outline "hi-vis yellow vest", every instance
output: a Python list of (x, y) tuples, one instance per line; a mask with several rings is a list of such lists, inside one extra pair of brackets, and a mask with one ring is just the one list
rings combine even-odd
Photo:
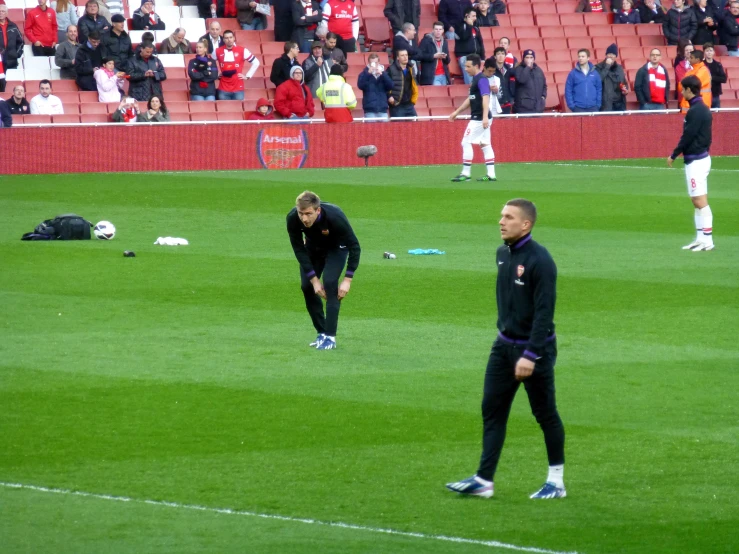
[(357, 100), (351, 86), (345, 83), (345, 81), (341, 76), (335, 75), (331, 75), (326, 83), (320, 86), (315, 94), (324, 105), (326, 109), (335, 108), (346, 108), (353, 109), (357, 104)]

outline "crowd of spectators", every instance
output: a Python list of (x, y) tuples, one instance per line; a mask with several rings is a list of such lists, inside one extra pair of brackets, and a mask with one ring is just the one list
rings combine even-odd
[[(54, 56), (62, 79), (74, 79), (81, 91), (97, 91), (100, 102), (120, 102), (114, 121), (169, 121), (162, 83), (168, 76), (158, 54), (196, 54), (187, 64), (191, 101), (244, 100), (244, 84), (257, 70), (261, 61), (246, 48), (236, 45), (235, 33), (212, 20), (207, 33), (191, 44), (185, 29), (177, 28), (158, 46), (151, 31), (166, 29), (151, 0), (144, 0), (132, 15), (131, 28), (147, 32), (134, 51), (120, 0), (88, 0), (80, 18), (71, 0), (38, 0), (38, 7), (27, 10), (22, 33), (0, 0), (0, 92), (5, 90), (5, 70), (16, 68), (23, 53), (23, 34), (28, 39), (34, 56)], [(267, 15), (274, 17), (275, 39), (284, 42), (284, 53), (272, 63), (269, 80), (276, 86), (274, 108), (266, 98), (259, 101), (252, 117), (302, 119), (314, 116), (316, 98), (320, 100), (327, 120), (338, 121), (352, 120), (350, 110), (358, 104), (351, 84), (343, 77), (348, 69), (347, 54), (358, 51), (359, 19), (354, 0), (253, 0), (201, 0), (197, 6), (202, 17), (235, 17), (243, 30), (265, 29)], [(422, 8), (419, 0), (387, 0), (384, 11), (392, 31), (390, 63), (385, 67), (373, 53), (355, 83), (362, 92), (362, 107), (366, 117), (375, 120), (414, 116), (420, 87), (453, 85), (450, 63), (452, 54), (460, 68), (472, 53), (486, 59), (486, 47), (481, 28), (499, 26), (498, 16), (507, 12), (503, 0), (439, 0), (438, 17), (427, 34), (418, 36)], [(677, 46), (674, 68), (677, 83), (686, 75), (696, 75), (702, 83), (701, 97), (709, 106), (718, 107), (727, 72), (715, 57), (714, 43), (721, 42), (732, 56), (739, 56), (739, 0), (730, 0), (721, 6), (712, 0), (696, 0), (689, 8), (683, 0), (674, 0), (669, 10), (656, 0), (581, 0), (577, 12), (612, 11), (614, 24), (660, 24), (668, 44)], [(547, 79), (534, 50), (524, 50), (520, 64), (504, 36), (485, 65), (499, 113), (541, 113), (547, 101)], [(610, 45), (601, 61), (591, 61), (589, 48), (579, 49), (577, 61), (567, 77), (563, 101), (572, 112), (617, 111), (626, 110), (626, 97), (631, 91), (623, 66), (619, 65), (617, 44)], [(661, 61), (663, 52), (655, 47), (646, 64), (637, 71), (633, 89), (642, 109), (663, 109), (671, 99), (669, 73)], [(15, 114), (63, 114), (62, 102), (52, 94), (52, 83), (45, 79), (29, 103), (22, 86), (16, 86), (2, 110)], [(681, 106), (685, 106), (678, 85), (673, 90)], [(471, 77), (462, 71), (463, 82), (468, 85)], [(309, 55), (300, 63), (300, 53)]]

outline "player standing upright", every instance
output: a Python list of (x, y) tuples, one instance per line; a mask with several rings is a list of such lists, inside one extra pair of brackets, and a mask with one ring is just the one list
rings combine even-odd
[(471, 167), (474, 156), (473, 145), (478, 144), (481, 148), (485, 159), (487, 174), (483, 177), (477, 179), (477, 181), (496, 181), (494, 152), (492, 148), (490, 126), (491, 119), (490, 108), (490, 87), (488, 79), (481, 71), (481, 58), (475, 54), (467, 55), (464, 69), (472, 78), (470, 86), (468, 99), (450, 115), (450, 121), (454, 121), (460, 113), (470, 107), (471, 117), (462, 140), (463, 158), (462, 173), (451, 180), (454, 182), (470, 181)]
[[(358, 266), (361, 251), (359, 242), (344, 212), (337, 206), (322, 202), (314, 192), (305, 191), (296, 198), (296, 205), (287, 216), (287, 230), (294, 253), (300, 265), (301, 286), (305, 299), (306, 306), (318, 336), (310, 345), (320, 350), (336, 349), (336, 337), (341, 300), (348, 294), (354, 274)], [(342, 282), (338, 284), (344, 265), (348, 265)], [(326, 311), (324, 316), (322, 299), (326, 299)]]
[(709, 251), (714, 249), (712, 234), (712, 212), (707, 200), (707, 180), (711, 167), (709, 151), (712, 140), (712, 113), (701, 99), (701, 82), (696, 76), (688, 76), (681, 81), (683, 96), (689, 103), (689, 108), (685, 117), (683, 133), (677, 146), (667, 161), (668, 166), (672, 167), (673, 161), (682, 153), (684, 158), (686, 181), (689, 195), (695, 208), (694, 216), (696, 229), (696, 239), (682, 248), (686, 250), (699, 251)]

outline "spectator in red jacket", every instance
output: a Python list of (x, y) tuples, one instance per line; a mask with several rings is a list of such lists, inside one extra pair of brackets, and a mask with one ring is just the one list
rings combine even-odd
[(273, 112), (274, 111), (268, 99), (264, 98), (260, 98), (257, 102), (256, 107), (256, 111), (252, 112), (247, 116), (247, 120), (251, 120), (266, 121), (275, 119)]
[(32, 49), (34, 56), (54, 56), (56, 47), (58, 40), (58, 25), (55, 11), (47, 5), (48, 0), (38, 0), (38, 6), (28, 11), (25, 22), (25, 36), (32, 44)]
[(304, 82), (303, 77), (303, 68), (299, 65), (295, 65), (290, 72), (290, 79), (281, 84), (276, 90), (274, 104), (275, 109), (283, 118), (290, 119), (307, 119), (314, 116), (314, 107), (313, 98), (309, 88)]

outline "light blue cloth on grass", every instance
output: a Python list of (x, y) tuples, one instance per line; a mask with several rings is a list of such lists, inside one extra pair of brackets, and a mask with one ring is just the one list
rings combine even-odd
[(445, 254), (445, 251), (441, 251), (437, 249), (415, 249), (407, 251), (409, 255), (441, 255)]

